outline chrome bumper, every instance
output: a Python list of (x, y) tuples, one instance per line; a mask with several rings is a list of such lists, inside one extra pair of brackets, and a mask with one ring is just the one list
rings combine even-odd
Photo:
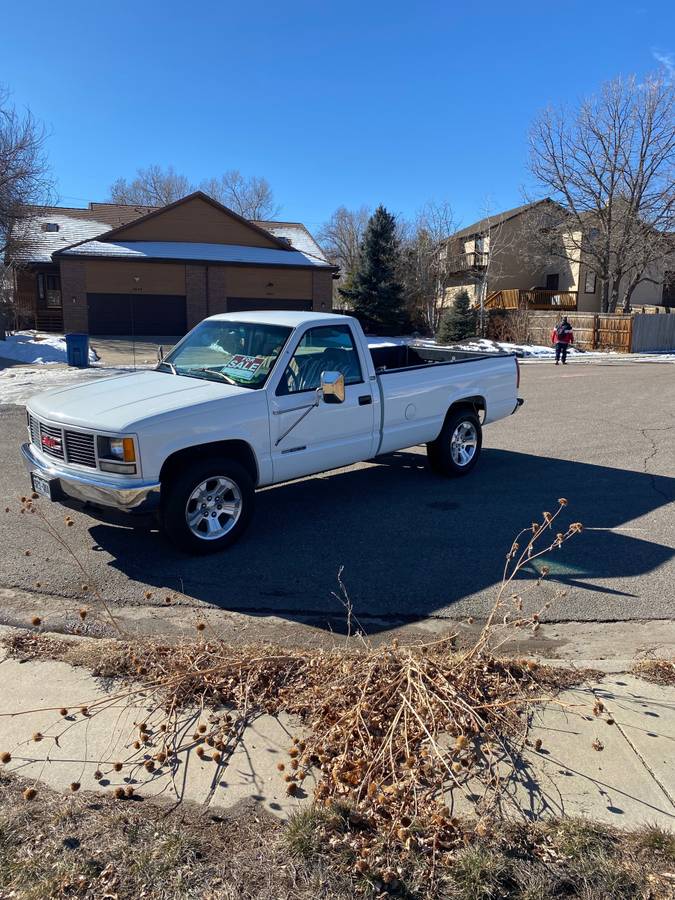
[(160, 484), (153, 482), (140, 482), (122, 478), (110, 480), (97, 473), (91, 475), (79, 472), (65, 471), (56, 464), (48, 463), (38, 457), (30, 444), (24, 443), (20, 447), (28, 473), (34, 472), (51, 482), (57, 481), (61, 493), (69, 498), (101, 507), (132, 513), (143, 513), (152, 512), (159, 507)]

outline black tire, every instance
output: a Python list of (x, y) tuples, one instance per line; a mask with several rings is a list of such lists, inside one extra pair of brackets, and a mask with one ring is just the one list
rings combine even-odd
[[(482, 431), (479, 417), (470, 409), (461, 409), (448, 415), (438, 438), (427, 444), (427, 453), (430, 466), (437, 473), (447, 477), (461, 477), (467, 475), (475, 466), (480, 455), (482, 444)], [(453, 437), (463, 425), (467, 436), (475, 438), (475, 445), (470, 459), (464, 463), (453, 455)], [(455, 455), (463, 456), (456, 448)]]
[[(192, 555), (203, 555), (218, 552), (232, 545), (243, 533), (249, 524), (253, 513), (255, 498), (253, 482), (247, 471), (238, 462), (214, 457), (195, 461), (171, 476), (162, 487), (161, 523), (163, 530), (172, 543), (181, 550)], [(214, 485), (213, 494), (208, 496), (209, 505), (213, 502), (200, 517), (200, 508), (206, 506), (189, 498), (204, 482), (208, 491), (210, 480)], [(189, 501), (199, 522), (197, 528), (205, 523), (203, 538), (193, 532), (187, 520), (187, 510)], [(223, 505), (238, 506), (238, 515), (229, 515), (216, 505), (218, 496), (223, 497)], [(219, 536), (207, 537), (209, 517), (220, 530), (229, 529)], [(227, 490), (222, 484), (225, 479), (235, 487)]]

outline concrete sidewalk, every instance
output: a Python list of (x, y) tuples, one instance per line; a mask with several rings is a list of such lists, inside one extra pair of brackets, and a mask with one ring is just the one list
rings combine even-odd
[[(71, 782), (79, 782), (83, 790), (106, 790), (133, 785), (141, 795), (185, 799), (226, 810), (244, 799), (252, 799), (282, 818), (312, 800), (314, 781), (308, 777), (296, 795), (290, 798), (279, 763), (288, 764), (292, 737), (302, 738), (302, 726), (286, 717), (259, 716), (246, 730), (244, 738), (230, 758), (221, 763), (199, 758), (193, 750), (182, 754), (174, 773), (160, 765), (149, 775), (130, 744), (137, 734), (134, 723), (145, 719), (148, 709), (125, 698), (116, 698), (86, 670), (52, 660), (24, 661), (0, 655), (0, 751), (13, 755), (5, 770), (44, 782), (55, 789), (68, 790)], [(562, 693), (554, 701), (534, 709), (528, 745), (509, 769), (504, 800), (506, 812), (533, 819), (553, 815), (582, 816), (628, 829), (648, 822), (675, 829), (675, 688), (660, 687), (628, 675), (609, 675), (594, 683)], [(208, 716), (185, 714), (180, 727), (187, 736)], [(78, 709), (109, 698), (105, 709), (86, 719)], [(58, 713), (63, 706), (72, 712), (67, 720)], [(599, 700), (604, 705), (600, 715), (592, 713)], [(93, 779), (97, 768), (105, 773), (102, 781)], [(37, 743), (31, 737), (38, 731), (45, 737)], [(123, 763), (122, 771), (113, 771), (115, 762)], [(458, 809), (467, 808), (458, 795)], [(29, 714), (10, 714), (33, 709)]]

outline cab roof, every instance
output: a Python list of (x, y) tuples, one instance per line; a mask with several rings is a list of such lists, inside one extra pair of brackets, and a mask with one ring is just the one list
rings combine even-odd
[(244, 311), (221, 314), (208, 317), (208, 321), (223, 321), (242, 322), (256, 324), (270, 324), (295, 328), (309, 323), (318, 325), (322, 324), (326, 325), (351, 322), (352, 318), (344, 315), (311, 311), (279, 310), (265, 310), (263, 311)]

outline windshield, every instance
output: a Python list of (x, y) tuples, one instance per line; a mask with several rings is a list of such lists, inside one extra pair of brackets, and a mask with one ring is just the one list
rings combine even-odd
[(278, 325), (212, 320), (199, 324), (159, 365), (158, 369), (180, 375), (204, 378), (256, 389), (263, 386), (292, 329)]

